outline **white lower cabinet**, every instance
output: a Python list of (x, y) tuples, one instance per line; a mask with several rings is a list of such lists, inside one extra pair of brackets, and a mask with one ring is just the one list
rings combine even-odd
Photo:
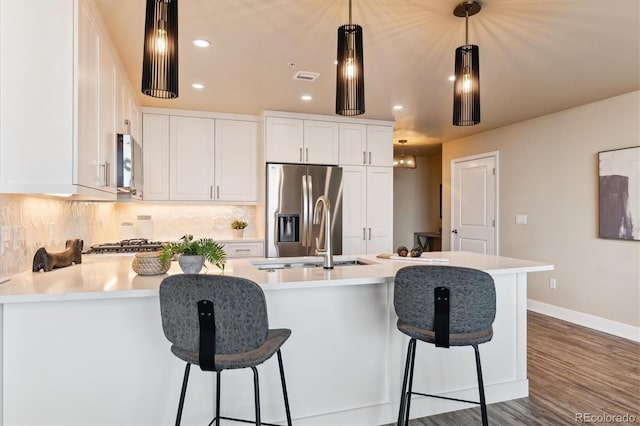
[(257, 121), (210, 118), (151, 113), (145, 113), (143, 119), (144, 189), (143, 199), (150, 201), (220, 201), (256, 203), (258, 196)]
[(224, 250), (226, 254), (227, 258), (254, 257), (264, 257), (264, 246), (263, 242), (257, 241), (259, 242), (234, 242), (224, 243)]
[(386, 167), (343, 166), (343, 254), (375, 254), (392, 252), (393, 236), (393, 168)]

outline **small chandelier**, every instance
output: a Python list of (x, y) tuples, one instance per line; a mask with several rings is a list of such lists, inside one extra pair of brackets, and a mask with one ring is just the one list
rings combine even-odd
[(481, 5), (475, 1), (467, 1), (457, 5), (453, 13), (456, 17), (465, 17), (465, 45), (458, 47), (455, 54), (455, 74), (454, 91), (453, 114), (453, 125), (460, 126), (467, 126), (480, 124), (479, 66), (479, 49), (477, 45), (469, 45), (468, 40), (468, 17), (477, 14), (481, 9)]
[(147, 0), (146, 5), (145, 33), (143, 57), (142, 84), (142, 93), (152, 97), (170, 99), (178, 97), (178, 0)]
[(338, 32), (337, 70), (336, 91), (336, 114), (347, 116), (353, 116), (365, 114), (364, 85), (363, 58), (363, 36), (362, 27), (358, 25), (352, 24), (352, 13), (351, 0), (349, 0), (349, 24), (339, 27)]
[(407, 168), (414, 169), (417, 167), (416, 162), (416, 155), (404, 155), (404, 145), (408, 141), (403, 139), (398, 141), (402, 145), (401, 156), (394, 156), (393, 161), (393, 166), (397, 168)]

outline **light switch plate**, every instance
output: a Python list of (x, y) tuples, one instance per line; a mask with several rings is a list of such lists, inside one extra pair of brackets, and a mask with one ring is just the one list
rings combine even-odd
[(522, 215), (520, 214), (515, 216), (515, 223), (518, 224), (523, 225), (527, 224), (527, 215)]

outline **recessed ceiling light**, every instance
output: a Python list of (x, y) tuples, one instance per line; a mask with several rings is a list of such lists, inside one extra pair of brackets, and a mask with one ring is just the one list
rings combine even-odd
[(455, 82), (455, 75), (451, 75), (453, 76), (450, 76), (449, 75), (448, 80), (453, 82), (454, 80)]
[(308, 95), (305, 95), (301, 96), (301, 99), (305, 101), (309, 101), (312, 100), (312, 96)]
[(399, 110), (403, 109), (403, 106), (398, 104), (399, 105), (394, 105), (393, 108), (395, 110)]
[(193, 42), (194, 45), (198, 47), (209, 47), (211, 43), (207, 40), (203, 39), (194, 39)]
[(200, 83), (193, 83), (192, 86), (194, 89), (203, 89), (204, 87), (204, 85)]

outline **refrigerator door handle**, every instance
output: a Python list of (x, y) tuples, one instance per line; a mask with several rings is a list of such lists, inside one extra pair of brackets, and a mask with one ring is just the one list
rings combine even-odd
[[(313, 212), (314, 200), (312, 199), (313, 195), (313, 188), (312, 175), (306, 175), (307, 181), (308, 203), (306, 208), (307, 210), (307, 216), (306, 218), (307, 226), (306, 230), (307, 234), (307, 246), (312, 248), (312, 216)], [(308, 253), (308, 255), (314, 255), (314, 253)]]
[(309, 189), (307, 183), (307, 175), (302, 175), (302, 203), (303, 207), (301, 228), (302, 228), (301, 244), (303, 247), (307, 247), (307, 241), (308, 225), (307, 221), (309, 206)]

